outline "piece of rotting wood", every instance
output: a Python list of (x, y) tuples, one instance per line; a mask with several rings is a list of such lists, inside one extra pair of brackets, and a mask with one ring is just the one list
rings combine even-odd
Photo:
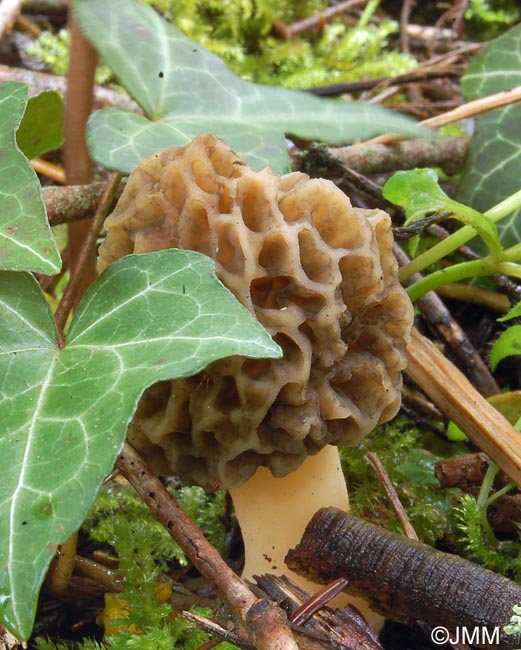
[(349, 591), (366, 596), (375, 610), (398, 622), (423, 621), (432, 626), (443, 627), (451, 638), (456, 638), (464, 628), (467, 639), (472, 639), (473, 645), (500, 650), (512, 650), (519, 647), (520, 639), (515, 635), (507, 636), (502, 629), (508, 624), (513, 613), (512, 606), (521, 603), (521, 585), (454, 555), (443, 553), (431, 547), (386, 530), (335, 508), (323, 508), (316, 513), (308, 525), (299, 545), (287, 553), (286, 564), (294, 571), (316, 582), (327, 583), (342, 577), (349, 580)]
[(312, 644), (320, 644), (325, 648), (334, 648), (340, 650), (383, 650), (375, 633), (357, 608), (351, 605), (341, 608), (330, 608), (324, 603), (319, 608), (315, 607), (325, 589), (311, 597), (297, 585), (285, 576), (265, 575), (255, 577), (256, 584), (269, 599), (278, 603), (285, 611), (289, 619), (291, 628), (295, 634), (301, 650)]

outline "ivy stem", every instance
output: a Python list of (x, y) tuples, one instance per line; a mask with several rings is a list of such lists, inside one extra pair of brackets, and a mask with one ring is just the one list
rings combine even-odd
[(62, 331), (64, 330), (68, 317), (75, 304), (84, 274), (91, 260), (95, 253), (97, 237), (107, 215), (112, 207), (114, 199), (118, 191), (121, 178), (121, 174), (117, 173), (113, 173), (110, 178), (102, 197), (78, 255), (77, 264), (69, 282), (66, 287), (55, 314), (55, 318), (58, 329)]
[(492, 547), (496, 547), (498, 543), (497, 539), (488, 520), (487, 513), (487, 508), (489, 504), (489, 496), (492, 490), (494, 481), (500, 467), (496, 463), (491, 462), (487, 469), (479, 493), (476, 503), (481, 514), (483, 531)]
[(46, 584), (47, 588), (52, 595), (56, 597), (62, 597), (69, 587), (74, 568), (78, 537), (77, 531), (69, 537), (66, 541), (59, 545), (52, 561), (46, 575)]
[[(85, 133), (87, 121), (92, 110), (94, 81), (97, 57), (96, 52), (80, 30), (70, 9), (68, 25), (71, 35), (70, 60), (67, 76), (67, 88), (64, 121), (64, 142), (63, 155), (67, 184), (86, 184), (92, 182), (93, 166), (87, 148)], [(67, 253), (71, 277), (75, 276), (79, 263), (79, 257), (83, 242), (88, 233), (90, 224), (86, 222), (69, 223), (68, 234)], [(74, 295), (77, 302), (96, 275), (94, 250), (91, 250), (89, 260), (83, 260), (82, 280)]]
[[(469, 278), (474, 277), (491, 275), (498, 272), (507, 274), (509, 272), (504, 268), (508, 263), (498, 264), (489, 257), (478, 260), (456, 264), (432, 273), (411, 285), (406, 290), (411, 300), (414, 301), (429, 292), (444, 284), (456, 282)], [(517, 269), (521, 274), (521, 266)], [(513, 264), (509, 266), (518, 266)]]
[[(464, 226), (448, 237), (420, 255), (404, 266), (399, 270), (399, 278), (402, 283), (411, 277), (415, 272), (420, 272), (427, 267), (448, 255), (477, 235), (475, 228), (471, 226)], [(515, 210), (521, 207), (521, 189), (483, 214), (495, 223), (503, 218)]]

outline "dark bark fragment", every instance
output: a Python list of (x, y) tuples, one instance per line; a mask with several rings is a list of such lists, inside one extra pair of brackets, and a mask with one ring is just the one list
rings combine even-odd
[[(469, 630), (486, 628), (490, 635), (499, 627), (499, 650), (509, 650), (520, 646), (516, 636), (508, 636), (502, 631), (512, 615), (512, 606), (521, 602), (521, 586), (505, 578), (471, 563), (459, 557), (440, 552), (428, 546), (385, 530), (334, 508), (324, 508), (317, 512), (309, 524), (299, 545), (288, 553), (286, 561), (291, 569), (309, 579), (324, 583), (343, 577), (349, 580), (351, 592), (365, 595), (376, 610), (393, 620), (404, 622), (421, 620), (433, 626), (442, 626), (451, 632), (464, 627)], [(479, 643), (477, 647), (490, 647)]]

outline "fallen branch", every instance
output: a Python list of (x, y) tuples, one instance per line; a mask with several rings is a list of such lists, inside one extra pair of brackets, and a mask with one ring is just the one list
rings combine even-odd
[[(88, 185), (73, 185), (61, 187), (55, 186), (51, 186), (42, 188), (42, 193), (47, 212), (48, 219), (51, 226), (85, 219), (91, 217), (96, 210), (105, 190), (106, 186), (106, 182), (99, 182)], [(117, 197), (122, 190), (122, 186), (119, 187)]]
[(512, 615), (512, 606), (521, 602), (521, 586), (505, 578), (454, 555), (440, 552), (426, 545), (391, 532), (334, 508), (323, 508), (317, 512), (308, 525), (299, 545), (287, 553), (286, 562), (291, 569), (311, 580), (326, 583), (342, 577), (348, 578), (350, 592), (365, 594), (373, 608), (395, 621), (421, 620), (433, 626), (440, 626), (452, 633), (463, 627), (471, 634), (477, 629), (474, 639), (478, 647), (496, 647), (500, 650), (513, 650), (518, 644), (518, 638), (503, 633), (503, 627), (508, 624)]
[(139, 454), (126, 442), (117, 462), (118, 467), (147, 504), (152, 514), (166, 529), (183, 550), (194, 566), (215, 585), (218, 591), (250, 636), (251, 643), (259, 650), (299, 650), (289, 628), (283, 611), (268, 600), (257, 598), (242, 579), (231, 570), (214, 547), (210, 545), (202, 533), (182, 509), (174, 498), (146, 465)]
[(457, 173), (461, 169), (467, 153), (469, 138), (464, 136), (454, 137), (444, 136), (431, 140), (413, 140), (395, 143), (391, 145), (381, 144), (374, 144), (356, 145), (334, 148), (321, 145), (310, 147), (301, 158), (300, 166), (310, 175), (322, 174), (324, 165), (329, 161), (336, 161), (336, 171), (340, 170), (342, 166), (363, 174), (375, 174), (422, 167), (441, 167), (449, 174)]

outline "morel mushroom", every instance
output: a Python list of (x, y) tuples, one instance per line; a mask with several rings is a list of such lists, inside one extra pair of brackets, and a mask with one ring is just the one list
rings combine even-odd
[[(356, 209), (333, 183), (297, 172), (279, 176), (268, 169), (254, 173), (216, 136), (205, 134), (184, 147), (172, 147), (145, 160), (129, 177), (128, 183), (113, 213), (106, 220), (107, 237), (100, 249), (99, 270), (123, 255), (176, 247), (198, 251), (214, 258), (217, 276), (262, 323), (285, 352), (280, 360), (250, 360), (238, 356), (214, 362), (195, 377), (157, 384), (144, 394), (127, 436), (158, 473), (168, 473), (210, 489), (220, 486), (230, 488), (246, 543), (246, 575), (283, 569), (282, 557), (298, 541), (310, 517), (322, 505), (347, 508), (347, 495), (335, 445), (353, 445), (380, 423), (393, 417), (400, 404), (401, 372), (406, 363), (405, 352), (412, 320), (412, 307), (397, 279), (389, 216), (382, 211)], [(268, 530), (257, 507), (276, 523)], [(286, 509), (278, 516), (279, 505)]]

